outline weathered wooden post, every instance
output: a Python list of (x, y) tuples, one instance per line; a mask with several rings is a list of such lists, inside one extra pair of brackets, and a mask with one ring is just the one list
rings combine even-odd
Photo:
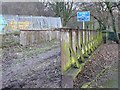
[(39, 31), (37, 31), (37, 44), (39, 44)]
[(51, 29), (48, 34), (49, 38), (48, 39), (50, 42), (52, 40)]
[(69, 39), (70, 41), (70, 34), (69, 30), (65, 28), (61, 28), (61, 33), (60, 31), (61, 35), (61, 61), (62, 59), (61, 63), (61, 67), (62, 73), (67, 70), (70, 66), (70, 62), (71, 64), (70, 59), (70, 53), (69, 49), (71, 41), (70, 43)]
[(33, 31), (28, 31), (31, 33), (28, 35), (32, 35), (31, 36), (30, 44), (33, 45), (34, 45), (35, 41), (35, 32)]
[(84, 44), (85, 46), (85, 53), (86, 57), (88, 57), (87, 48), (88, 50), (87, 45), (87, 33), (86, 29), (84, 31), (85, 35), (84, 36), (85, 40)]
[(92, 30), (90, 30), (89, 34), (90, 32), (90, 38), (89, 41), (90, 39), (90, 44), (91, 52), (93, 52), (93, 39)]
[(0, 34), (0, 48), (2, 48), (3, 40), (3, 34)]
[(88, 49), (89, 49), (88, 53), (91, 54), (91, 50), (90, 43), (90, 30), (88, 30)]
[[(87, 62), (83, 60), (85, 59), (87, 60), (89, 59), (82, 56), (88, 54), (88, 52), (93, 51), (97, 45), (98, 44), (98, 40), (97, 42), (99, 36), (97, 31), (87, 30), (82, 31), (74, 30), (67, 28), (62, 28), (61, 31), (61, 63), (62, 79), (62, 87), (65, 88), (73, 88), (73, 82), (75, 79), (75, 78), (81, 70), (83, 66)], [(80, 61), (82, 61), (82, 62), (81, 64)], [(84, 62), (85, 62), (84, 64), (83, 62)]]
[(40, 44), (43, 40), (43, 31), (40, 32), (40, 38), (41, 36), (40, 40)]
[[(36, 31), (32, 30), (30, 33), (30, 47), (32, 45), (32, 47), (35, 43), (36, 45)], [(32, 44), (32, 39), (33, 39), (33, 43)]]
[(82, 54), (84, 54), (85, 53), (84, 48), (84, 37), (83, 30), (81, 30), (81, 36), (80, 34), (81, 38), (80, 42), (81, 40), (81, 44)]
[(84, 40), (84, 36), (83, 32), (85, 31), (81, 30), (80, 33), (80, 39), (81, 51), (81, 61), (84, 62), (84, 57), (85, 51)]
[(88, 49), (89, 49), (88, 53), (90, 54), (91, 53), (90, 42), (90, 30), (88, 30)]
[(93, 52), (95, 50), (95, 46), (94, 39), (94, 32), (95, 31), (91, 30), (91, 34), (92, 42), (92, 46)]
[(77, 58), (82, 62), (84, 62), (83, 54), (82, 49), (82, 34), (80, 30), (78, 30), (77, 34), (78, 32), (78, 39), (77, 37), (78, 41), (77, 40), (78, 44), (77, 43), (78, 47), (77, 45), (78, 51)]
[(38, 30), (34, 31), (35, 35), (35, 43), (33, 44), (37, 44), (37, 31)]
[(89, 30), (86, 30), (86, 43), (87, 49), (87, 53), (90, 54), (89, 41)]
[(77, 50), (76, 49), (77, 39), (77, 35), (76, 30), (72, 30), (72, 47), (74, 51), (74, 52), (76, 56)]
[(27, 31), (21, 30), (20, 34), (20, 38), (21, 44), (25, 46), (28, 45), (28, 41), (27, 37), (28, 39), (28, 35)]
[(87, 51), (86, 48), (87, 48), (86, 45), (86, 30), (83, 30), (83, 42), (82, 43), (84, 44), (82, 44), (84, 52), (83, 55), (84, 53), (84, 57), (88, 57)]
[(68, 47), (71, 47), (71, 40), (70, 42), (72, 33), (66, 28), (61, 28), (61, 33), (60, 31), (61, 35), (61, 65), (62, 79), (62, 87), (66, 88), (70, 88), (71, 87), (72, 89), (73, 85), (72, 76), (69, 76), (65, 74), (65, 71), (71, 67), (70, 54), (70, 49), (69, 51), (70, 48)]
[(49, 31), (48, 36), (49, 36), (48, 41), (52, 40), (51, 39), (51, 31)]
[(77, 56), (77, 48), (78, 50), (77, 45), (77, 41), (78, 43), (77, 36), (78, 38), (77, 34), (78, 36), (77, 31), (78, 30), (74, 30), (70, 31), (72, 32), (72, 38), (70, 39), (73, 39), (69, 41), (72, 41), (72, 47), (70, 47), (71, 57), (72, 65), (73, 65), (78, 68), (80, 67), (80, 66)]
[(29, 31), (26, 31), (27, 35), (27, 41), (26, 39), (27, 45), (30, 45), (30, 36), (31, 36)]
[(60, 31), (57, 30), (56, 33), (56, 39), (59, 40), (60, 40)]
[[(70, 30), (66, 29), (62, 29), (61, 32), (61, 61), (62, 75), (63, 73), (62, 80), (62, 87), (69, 88), (73, 88), (73, 83), (74, 75), (75, 77), (79, 69), (80, 65), (78, 61), (77, 54), (77, 32), (76, 30), (68, 29)], [(75, 69), (76, 66), (78, 69)], [(74, 70), (72, 69), (73, 67), (74, 69)]]
[(97, 31), (95, 29), (93, 33), (94, 39), (94, 46), (96, 50), (97, 47)]
[(55, 40), (56, 36), (56, 32), (52, 30), (53, 36), (53, 40)]
[[(23, 38), (23, 34), (25, 36), (24, 33), (25, 32), (20, 31), (20, 44), (23, 45), (24, 45), (25, 40)], [(24, 38), (25, 38), (25, 37), (24, 37)]]

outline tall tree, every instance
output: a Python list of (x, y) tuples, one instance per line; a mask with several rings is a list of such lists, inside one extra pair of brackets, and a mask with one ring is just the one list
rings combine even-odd
[[(108, 19), (108, 15), (106, 9), (102, 7), (104, 7), (105, 6), (101, 6), (101, 4), (97, 2), (92, 2), (90, 3), (81, 3), (79, 7), (81, 9), (79, 10), (86, 11), (90, 11), (91, 13), (91, 17), (93, 17), (98, 23), (101, 30), (106, 30), (107, 26), (107, 23), (106, 23)], [(103, 18), (103, 16), (104, 16), (104, 17)]]
[(105, 2), (105, 3), (110, 14), (112, 21), (111, 19), (112, 23), (112, 27), (116, 37), (116, 42), (119, 43), (120, 43), (119, 40), (118, 34), (116, 28), (116, 23), (114, 14), (114, 10), (116, 10), (116, 8), (119, 10), (118, 4), (117, 3)]
[(75, 16), (74, 10), (76, 9), (74, 6), (74, 2), (51, 2), (53, 3), (49, 3), (49, 4), (55, 13), (55, 16), (57, 16), (61, 17), (62, 21), (62, 25), (65, 26), (66, 26), (69, 20), (74, 16)]
[(116, 26), (117, 23), (116, 22), (117, 19), (114, 18), (116, 18), (115, 14), (118, 14), (115, 12), (119, 12), (120, 8), (119, 4), (120, 6), (119, 2), (113, 2), (115, 3), (111, 2), (96, 2), (92, 3), (82, 3), (81, 6), (82, 10), (89, 10), (91, 12), (91, 16), (98, 21), (99, 25), (100, 25), (100, 29), (102, 29), (106, 30), (108, 28), (106, 27), (112, 26), (112, 28), (115, 34), (116, 38), (116, 42), (119, 43), (119, 40), (116, 28), (117, 24)]

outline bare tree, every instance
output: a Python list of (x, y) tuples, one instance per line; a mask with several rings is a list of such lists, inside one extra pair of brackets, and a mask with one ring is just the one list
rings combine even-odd
[(49, 3), (49, 4), (53, 10), (55, 14), (55, 16), (57, 16), (61, 17), (63, 26), (66, 26), (68, 22), (71, 18), (75, 16), (76, 12), (75, 14), (74, 11), (76, 8), (74, 6), (74, 2), (55, 2), (53, 3)]
[(113, 30), (116, 36), (116, 42), (119, 43), (119, 39), (116, 28), (116, 23), (114, 14), (114, 10), (118, 9), (119, 11), (119, 7), (118, 4), (119, 4), (120, 6), (119, 2), (117, 5), (117, 3), (113, 2), (115, 3), (108, 2), (105, 2), (105, 3), (110, 14), (112, 21), (111, 19), (112, 23)]
[(3, 2), (2, 5), (2, 14), (15, 15), (25, 15), (40, 16), (54, 16), (54, 14), (52, 10), (53, 9), (48, 8), (44, 2)]
[(82, 3), (80, 8), (82, 9), (80, 10), (89, 10), (91, 12), (91, 16), (98, 21), (100, 27), (100, 31), (102, 29), (106, 30), (108, 28), (106, 27), (112, 26), (112, 28), (116, 36), (116, 42), (119, 43), (119, 40), (116, 28), (116, 23), (117, 25), (115, 17), (115, 12), (119, 12), (120, 8), (119, 9), (120, 5), (119, 7), (120, 4), (117, 2), (112, 3), (114, 2), (94, 2), (92, 3)]

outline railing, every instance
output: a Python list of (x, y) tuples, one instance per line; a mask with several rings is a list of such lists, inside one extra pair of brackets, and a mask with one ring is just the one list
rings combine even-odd
[(61, 28), (60, 32), (61, 30), (61, 67), (63, 75), (67, 70), (68, 70), (73, 67), (76, 68), (80, 68), (81, 64), (85, 62), (86, 58), (89, 57), (90, 54), (101, 44), (102, 40), (102, 33), (100, 31), (94, 30), (83, 30), (73, 29), (65, 28)]
[(24, 45), (24, 46), (28, 45), (26, 46), (31, 46), (35, 44), (41, 44), (41, 43), (53, 40), (59, 40), (60, 38), (60, 32), (57, 30), (20, 30), (20, 44)]

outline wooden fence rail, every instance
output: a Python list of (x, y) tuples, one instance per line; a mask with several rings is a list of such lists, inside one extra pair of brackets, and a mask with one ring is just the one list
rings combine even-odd
[(25, 45), (29, 45), (30, 46), (31, 45), (38, 44), (48, 41), (55, 40), (53, 39), (59, 40), (60, 37), (58, 36), (60, 36), (59, 31), (55, 30), (21, 30), (20, 33), (20, 43), (25, 46)]
[(102, 33), (100, 31), (92, 30), (79, 30), (75, 29), (77, 30), (73, 29), (75, 30), (69, 29), (61, 29), (61, 65), (62, 73), (63, 73), (72, 67), (74, 67), (79, 68), (81, 64), (81, 63), (85, 62), (86, 59), (84, 58), (87, 58), (91, 53), (92, 52), (99, 46), (102, 40)]
[(92, 30), (83, 30), (73, 29), (65, 28), (61, 28), (60, 32), (61, 34), (61, 63), (62, 79), (62, 87), (65, 88), (73, 88), (73, 82), (75, 78), (81, 70), (81, 69), (85, 64), (85, 63), (88, 59), (93, 51), (101, 44), (102, 40), (102, 33), (100, 31)]
[[(36, 44), (38, 44), (49, 41), (56, 39), (54, 40), (60, 40), (61, 50), (61, 69), (63, 77), (64, 75), (68, 77), (69, 76), (70, 76), (69, 81), (65, 78), (64, 77), (62, 83), (66, 88), (68, 83), (68, 87), (72, 87), (73, 83), (73, 79), (78, 73), (80, 69), (81, 71), (81, 66), (85, 65), (84, 64), (88, 59), (88, 58), (95, 49), (101, 44), (102, 40), (102, 33), (101, 31), (93, 30), (81, 30), (77, 29), (63, 28), (58, 28), (60, 29), (50, 30), (20, 30), (20, 40), (18, 40), (22, 45), (26, 45), (30, 46)], [(2, 40), (2, 35), (0, 38), (1, 42)], [(69, 83), (70, 82), (72, 83)]]

